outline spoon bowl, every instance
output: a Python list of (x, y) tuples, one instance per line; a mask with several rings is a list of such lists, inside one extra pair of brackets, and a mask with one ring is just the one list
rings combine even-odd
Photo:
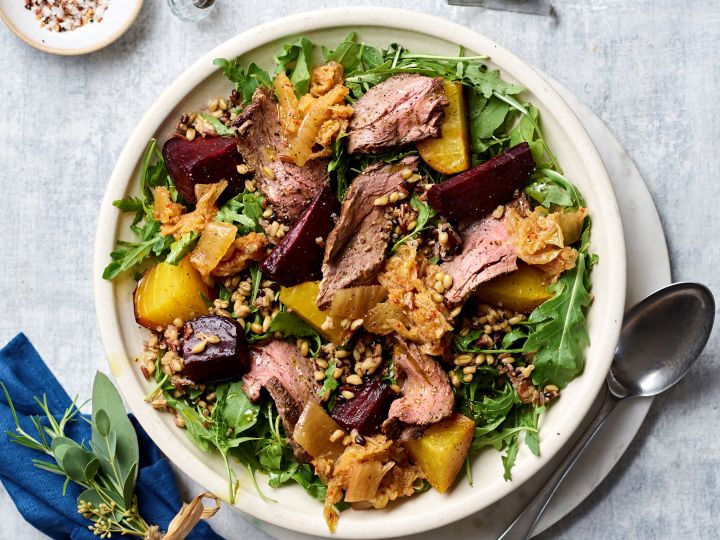
[(656, 395), (668, 389), (684, 377), (707, 343), (713, 324), (715, 304), (712, 294), (708, 288), (700, 283), (674, 283), (654, 293), (633, 307), (626, 313), (614, 360), (608, 375), (609, 390), (618, 398)]

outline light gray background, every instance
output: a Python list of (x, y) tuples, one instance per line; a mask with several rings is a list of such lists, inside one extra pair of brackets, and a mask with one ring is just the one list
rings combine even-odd
[[(0, 346), (21, 330), (27, 334), (70, 394), (88, 395), (94, 370), (107, 370), (97, 328), (93, 303), (91, 265), (96, 218), (104, 188), (116, 158), (134, 125), (160, 92), (202, 53), (246, 28), (290, 13), (337, 5), (329, 1), (265, 1), (218, 0), (217, 10), (208, 20), (194, 25), (175, 20), (162, 0), (146, 0), (138, 21), (121, 40), (99, 52), (80, 58), (55, 57), (32, 49), (0, 26), (0, 181), (3, 189), (0, 215)], [(442, 0), (405, 0), (397, 2), (366, 2), (362, 5), (388, 5), (423, 11), (465, 24), (502, 44), (568, 87), (609, 125), (641, 170), (657, 203), (668, 239), (675, 280), (699, 280), (720, 294), (717, 194), (719, 175), (720, 108), (717, 97), (720, 86), (720, 4), (716, 1), (633, 0), (555, 1), (556, 19), (471, 8), (447, 7)], [(720, 345), (716, 331), (703, 357), (684, 382), (656, 400), (642, 429), (621, 462), (590, 498), (540, 538), (717, 538), (720, 531), (720, 438), (716, 437), (720, 402), (718, 360)], [(42, 538), (21, 518), (0, 485), (0, 538)], [(268, 538), (225, 508), (214, 520), (223, 531), (233, 530), (233, 537), (252, 540)]]

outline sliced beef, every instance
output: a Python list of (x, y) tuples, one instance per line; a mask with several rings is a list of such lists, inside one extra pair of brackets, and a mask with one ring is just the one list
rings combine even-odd
[(371, 153), (439, 136), (444, 110), (449, 103), (444, 91), (444, 80), (439, 77), (432, 78), (416, 74), (403, 73), (396, 75), (373, 87), (353, 105), (354, 112), (350, 122), (347, 149), (349, 153)]
[(245, 162), (254, 172), (254, 177), (260, 190), (268, 199), (281, 221), (291, 225), (298, 219), (307, 205), (315, 198), (329, 178), (327, 167), (327, 160), (321, 159), (312, 160), (302, 167), (281, 161), (280, 156), (283, 146), (277, 108), (270, 89), (261, 86), (256, 91), (250, 104), (244, 109), (235, 122), (237, 128), (237, 147)]
[(393, 358), (394, 366), (400, 370), (405, 379), (402, 388), (401, 397), (392, 402), (389, 411), (389, 419), (396, 419), (406, 424), (419, 425), (426, 425), (435, 423), (451, 414), (454, 406), (454, 397), (448, 376), (439, 364), (431, 357), (422, 353), (416, 344), (404, 340), (398, 336), (394, 336), (396, 346)]
[(471, 225), (460, 233), (462, 240), (462, 251), (451, 260), (440, 264), (442, 271), (453, 277), (453, 285), (445, 294), (446, 300), (452, 304), (461, 303), (481, 284), (493, 278), (517, 269), (516, 254), (503, 220), (489, 216)]
[(291, 436), (302, 411), (310, 400), (319, 401), (311, 362), (306, 358), (302, 357), (296, 347), (289, 343), (281, 340), (274, 340), (251, 351), (252, 360), (250, 370), (242, 379), (246, 395), (253, 401), (259, 399), (262, 388), (266, 389), (275, 403), (287, 436), (289, 437), (297, 458), (305, 462), (308, 458), (304, 451), (292, 441)]
[(318, 307), (325, 309), (329, 306), (336, 291), (343, 288), (365, 284), (375, 276), (385, 259), (385, 254), (391, 230), (391, 224), (387, 207), (373, 205), (376, 199), (390, 194), (399, 190), (404, 181), (402, 171), (408, 169), (415, 171), (418, 164), (418, 157), (410, 156), (395, 164), (378, 163), (370, 166), (354, 179), (342, 204), (340, 218), (327, 239), (322, 269), (323, 278), (321, 282), (317, 302)]

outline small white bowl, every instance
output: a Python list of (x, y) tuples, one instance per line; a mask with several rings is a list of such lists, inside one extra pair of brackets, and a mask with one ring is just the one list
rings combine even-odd
[[(151, 388), (132, 359), (139, 355), (147, 332), (135, 323), (131, 296), (135, 283), (129, 275), (110, 283), (100, 277), (118, 237), (128, 238), (127, 226), (131, 217), (121, 215), (112, 205), (113, 200), (138, 192), (139, 162), (150, 137), (165, 141), (181, 113), (201, 107), (211, 97), (227, 94), (231, 86), (211, 62), (216, 57), (240, 57), (243, 63), (255, 62), (265, 68), (272, 66), (272, 58), (282, 44), (303, 35), (321, 45), (335, 45), (351, 30), (357, 31), (364, 41), (383, 48), (394, 41), (418, 52), (456, 55), (460, 44), (470, 53), (487, 53), (506, 78), (527, 88), (529, 99), (539, 108), (547, 138), (569, 178), (583, 191), (593, 220), (592, 249), (601, 259), (592, 276), (595, 301), (588, 316), (591, 345), (586, 351), (586, 371), (566, 388), (560, 400), (543, 415), (540, 426), (541, 456), (536, 458), (524, 446), (519, 453), (511, 482), (504, 482), (500, 454), (491, 450), (482, 453), (473, 463), (474, 488), (461, 478), (449, 493), (441, 494), (431, 490), (380, 510), (342, 512), (336, 538), (382, 538), (420, 533), (455, 521), (480, 511), (514, 490), (539, 471), (570, 437), (588, 412), (607, 374), (621, 325), (625, 295), (625, 253), (622, 226), (614, 192), (602, 162), (590, 138), (568, 106), (546, 80), (516, 56), (468, 28), (423, 14), (387, 8), (360, 7), (331, 9), (296, 15), (261, 25), (227, 41), (194, 63), (161, 95), (137, 125), (116, 164), (104, 198), (97, 229), (94, 264), (96, 306), (105, 349), (120, 390), (143, 427), (162, 450), (182, 470), (212, 492), (226, 499), (227, 484), (221, 458), (201, 452), (174, 424), (172, 416), (154, 410), (142, 400)], [(259, 486), (278, 503), (266, 502), (256, 493), (247, 475), (237, 466), (242, 484), (234, 507), (253, 518), (307, 534), (330, 536), (322, 516), (322, 505), (308, 497), (301, 488), (294, 486), (271, 490), (260, 475)]]
[(111, 0), (101, 22), (86, 24), (72, 31), (58, 32), (40, 27), (40, 21), (36, 19), (33, 11), (25, 9), (23, 0), (0, 0), (0, 17), (10, 30), (26, 43), (37, 49), (53, 54), (70, 56), (86, 54), (100, 49), (112, 43), (127, 31), (138, 16), (143, 0)]

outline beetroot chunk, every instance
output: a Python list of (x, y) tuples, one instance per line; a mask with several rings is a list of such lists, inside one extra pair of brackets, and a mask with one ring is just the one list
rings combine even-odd
[(377, 432), (381, 423), (386, 419), (391, 402), (395, 399), (396, 395), (389, 385), (377, 380), (370, 380), (354, 391), (355, 397), (339, 404), (333, 409), (331, 416), (339, 425), (348, 430), (357, 429), (362, 435), (370, 435)]
[(250, 359), (248, 347), (243, 330), (236, 320), (227, 317), (215, 316), (201, 316), (185, 323), (182, 347), (182, 355), (184, 362), (182, 373), (184, 377), (197, 384), (214, 383), (232, 379), (238, 379), (247, 372), (250, 366)]
[(169, 173), (179, 193), (189, 202), (196, 203), (195, 184), (209, 184), (218, 182), (224, 179), (228, 181), (228, 185), (222, 195), (221, 199), (226, 200), (242, 192), (244, 187), (244, 182), (237, 170), (237, 166), (242, 162), (234, 137), (208, 137), (199, 138), (189, 141), (177, 138), (170, 139), (164, 144), (162, 152)]
[(261, 265), (260, 269), (264, 275), (284, 286), (290, 286), (303, 282), (321, 278), (321, 267), (324, 251), (324, 241), (331, 231), (334, 224), (333, 215), (338, 212), (338, 202), (327, 183), (314, 198), (297, 223), (274, 249)]
[(434, 185), (428, 192), (428, 202), (437, 212), (449, 219), (462, 223), (470, 223), (478, 220), (498, 206), (511, 200), (515, 191), (521, 188), (536, 166), (528, 144), (523, 142), (480, 165), (457, 175), (442, 183)]

